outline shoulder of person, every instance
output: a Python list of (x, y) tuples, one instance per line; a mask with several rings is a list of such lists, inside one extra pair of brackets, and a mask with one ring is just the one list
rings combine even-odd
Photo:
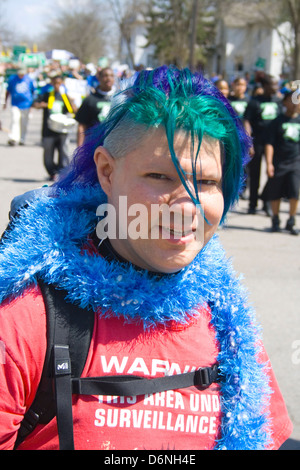
[(0, 304), (0, 322), (1, 326), (0, 333), (1, 339), (7, 333), (10, 338), (16, 337), (16, 341), (24, 340), (30, 345), (33, 331), (40, 331), (39, 336), (40, 334), (42, 325), (46, 326), (46, 315), (44, 301), (40, 290), (38, 286), (32, 285), (26, 289), (22, 295), (9, 297)]
[[(39, 286), (31, 285), (21, 295), (14, 297), (10, 297), (0, 304), (0, 339), (5, 346), (5, 353), (17, 367), (24, 383), (24, 387), (29, 386), (29, 390), (31, 391), (29, 384), (39, 376), (38, 381), (41, 375), (44, 362), (47, 344), (46, 335), (46, 313), (44, 301)], [(27, 397), (29, 407), (34, 397), (29, 394)]]
[(0, 436), (0, 449), (13, 449), (20, 423), (26, 411), (31, 405), (35, 397), (42, 373), (47, 346), (46, 333), (46, 314), (44, 302), (40, 291), (36, 286), (32, 285), (19, 296), (9, 298), (0, 304), (0, 326), (1, 358), (5, 367), (0, 368), (1, 395), (0, 400), (1, 427)]
[(94, 102), (95, 100), (95, 99), (93, 95), (94, 94), (91, 94), (87, 96), (82, 100), (81, 107), (84, 106), (88, 106)]

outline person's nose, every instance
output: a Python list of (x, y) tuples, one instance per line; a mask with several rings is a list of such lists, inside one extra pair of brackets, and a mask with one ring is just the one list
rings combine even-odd
[(197, 208), (184, 187), (180, 186), (177, 190), (172, 193), (169, 202), (169, 206), (171, 210), (171, 213), (174, 213), (174, 221), (176, 224), (176, 216), (180, 221), (180, 216), (184, 224), (193, 225), (195, 218), (198, 214)]

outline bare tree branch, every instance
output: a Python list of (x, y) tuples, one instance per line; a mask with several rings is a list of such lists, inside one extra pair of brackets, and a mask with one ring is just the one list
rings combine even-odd
[(105, 55), (105, 27), (100, 17), (99, 10), (95, 8), (96, 3), (93, 1), (84, 8), (70, 9), (63, 9), (59, 11), (57, 15), (49, 26), (45, 36), (44, 41), (48, 49), (54, 49), (56, 48), (69, 50), (82, 61), (86, 63), (90, 61), (97, 61), (103, 55)]
[(132, 46), (132, 36), (136, 18), (139, 13), (144, 13), (146, 1), (142, 1), (132, 0), (123, 1), (121, 5), (120, 0), (108, 0), (109, 5), (110, 5), (113, 18), (119, 29), (120, 35), (120, 39), (125, 42), (128, 54), (130, 64), (130, 67), (134, 68), (136, 64), (135, 63), (134, 54)]

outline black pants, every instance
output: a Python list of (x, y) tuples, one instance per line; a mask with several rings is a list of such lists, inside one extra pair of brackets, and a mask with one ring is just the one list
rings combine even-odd
[(258, 199), (258, 194), (260, 181), (261, 167), (262, 159), (264, 152), (264, 145), (261, 143), (254, 143), (254, 154), (250, 161), (248, 165), (249, 175), (249, 188), (250, 192), (249, 201), (249, 209), (255, 209), (257, 205)]
[[(61, 134), (57, 133), (57, 135), (43, 138), (44, 156), (44, 165), (50, 177), (52, 177), (62, 169), (69, 165), (68, 147), (67, 143), (68, 135), (66, 134)], [(58, 152), (58, 163), (55, 163), (54, 156), (55, 158), (55, 150), (59, 151)]]

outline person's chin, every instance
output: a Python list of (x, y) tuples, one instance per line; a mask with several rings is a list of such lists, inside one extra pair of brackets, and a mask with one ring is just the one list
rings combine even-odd
[(201, 250), (201, 246), (194, 247), (196, 246), (190, 247), (186, 244), (184, 249), (180, 252), (174, 253), (174, 250), (166, 250), (159, 256), (154, 256), (154, 251), (152, 257), (149, 263), (152, 267), (151, 271), (156, 271), (161, 273), (170, 274), (175, 273), (185, 268), (192, 263), (194, 259), (198, 254)]

